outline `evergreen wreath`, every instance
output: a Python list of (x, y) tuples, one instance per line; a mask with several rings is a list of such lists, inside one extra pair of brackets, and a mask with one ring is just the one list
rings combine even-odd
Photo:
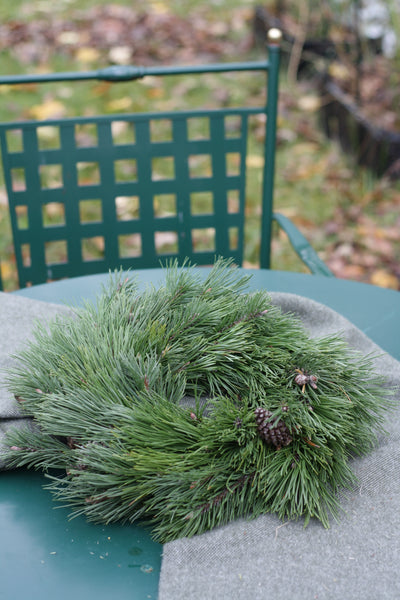
[(339, 515), (338, 491), (356, 483), (348, 460), (373, 448), (390, 400), (382, 379), (372, 371), (372, 357), (364, 357), (350, 350), (338, 335), (311, 339), (299, 320), (273, 305), (267, 291), (245, 292), (248, 280), (227, 261), (218, 260), (205, 280), (191, 267), (179, 268), (173, 263), (167, 267), (165, 286), (139, 293), (134, 280), (124, 280), (117, 274), (94, 304), (57, 319), (47, 327), (39, 325), (29, 346), (17, 356), (18, 364), (9, 374), (9, 387), (27, 414), (32, 416), (36, 427), (12, 431), (8, 437), (10, 466), (43, 469), (50, 479), (49, 487), (56, 499), (74, 507), (72, 515), (84, 514), (89, 520), (103, 523), (149, 521), (155, 539), (163, 542), (200, 533), (239, 517), (253, 517), (273, 511), (282, 519), (304, 517), (305, 524), (314, 516), (327, 528), (331, 517)]

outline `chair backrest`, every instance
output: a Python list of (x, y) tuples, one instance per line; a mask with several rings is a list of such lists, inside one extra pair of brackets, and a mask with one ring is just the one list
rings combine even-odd
[[(260, 254), (260, 266), (269, 268), (269, 259), (273, 197), (279, 58), (279, 36), (270, 35), (268, 58), (262, 61), (182, 67), (110, 67), (97, 71), (26, 76), (0, 77), (0, 84), (37, 83), (96, 79), (103, 81), (130, 81), (150, 75), (157, 76), (249, 71), (265, 72), (267, 85), (266, 104), (260, 107), (248, 106), (239, 108), (112, 115), (60, 119), (44, 121), (24, 121), (0, 124), (0, 138), (5, 182), (8, 195), (12, 230), (20, 287), (61, 278), (103, 272), (121, 267), (134, 269), (159, 267), (161, 262), (176, 258), (181, 262), (186, 258), (199, 265), (211, 264), (217, 256), (232, 257), (238, 265), (242, 264), (243, 254), (245, 210), (246, 162), (248, 144), (249, 116), (257, 114), (265, 115), (264, 173)], [(200, 139), (190, 133), (191, 123), (206, 122), (208, 134)], [(57, 142), (48, 147), (44, 133), (50, 129)], [(234, 131), (228, 124), (236, 120)], [(163, 130), (169, 133), (162, 140)]]

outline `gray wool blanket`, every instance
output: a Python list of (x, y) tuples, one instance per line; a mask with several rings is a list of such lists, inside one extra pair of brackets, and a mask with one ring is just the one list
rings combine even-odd
[[(376, 370), (386, 376), (390, 385), (395, 386), (399, 409), (388, 415), (386, 426), (388, 435), (382, 438), (376, 449), (367, 456), (352, 461), (352, 467), (359, 480), (358, 488), (342, 499), (343, 512), (339, 522), (333, 522), (328, 531), (318, 522), (312, 522), (304, 529), (302, 521), (281, 522), (273, 515), (266, 515), (251, 521), (241, 519), (196, 537), (171, 542), (165, 545), (160, 579), (159, 600), (331, 600), (339, 598), (346, 600), (396, 600), (400, 597), (400, 363), (380, 350), (372, 341), (340, 315), (316, 302), (290, 294), (271, 293), (273, 300), (283, 311), (297, 314), (313, 337), (341, 331), (349, 345), (365, 354), (380, 354), (375, 363)], [(4, 385), (4, 371), (13, 364), (11, 355), (21, 349), (29, 338), (36, 319), (51, 319), (58, 313), (65, 313), (68, 308), (0, 293), (0, 468), (4, 468), (1, 459), (1, 439), (8, 427), (29, 425)]]
[(29, 421), (22, 416), (20, 408), (14, 398), (7, 390), (5, 383), (7, 372), (14, 362), (12, 355), (23, 349), (27, 342), (32, 336), (32, 332), (38, 320), (44, 322), (52, 320), (57, 314), (70, 312), (69, 308), (62, 306), (28, 299), (12, 294), (0, 292), (0, 469), (4, 469), (5, 465), (2, 459), (2, 443), (6, 430), (10, 427), (22, 427), (29, 426)]

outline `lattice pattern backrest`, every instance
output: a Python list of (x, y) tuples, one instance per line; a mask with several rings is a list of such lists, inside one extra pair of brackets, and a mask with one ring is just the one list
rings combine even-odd
[(0, 132), (5, 178), (8, 193), (16, 256), (21, 286), (40, 283), (52, 279), (101, 272), (117, 268), (140, 268), (159, 267), (167, 259), (188, 257), (197, 264), (211, 264), (216, 255), (232, 256), (239, 265), (242, 261), (243, 246), (245, 179), (248, 116), (255, 109), (233, 109), (221, 111), (192, 111), (184, 113), (164, 113), (69, 119), (61, 121), (15, 123), (0, 126)]

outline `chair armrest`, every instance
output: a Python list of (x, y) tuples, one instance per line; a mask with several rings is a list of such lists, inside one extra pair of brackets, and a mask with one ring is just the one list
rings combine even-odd
[(300, 258), (313, 274), (326, 276), (330, 278), (335, 276), (320, 258), (304, 236), (288, 218), (279, 213), (274, 213), (273, 218), (286, 233), (293, 248)]

